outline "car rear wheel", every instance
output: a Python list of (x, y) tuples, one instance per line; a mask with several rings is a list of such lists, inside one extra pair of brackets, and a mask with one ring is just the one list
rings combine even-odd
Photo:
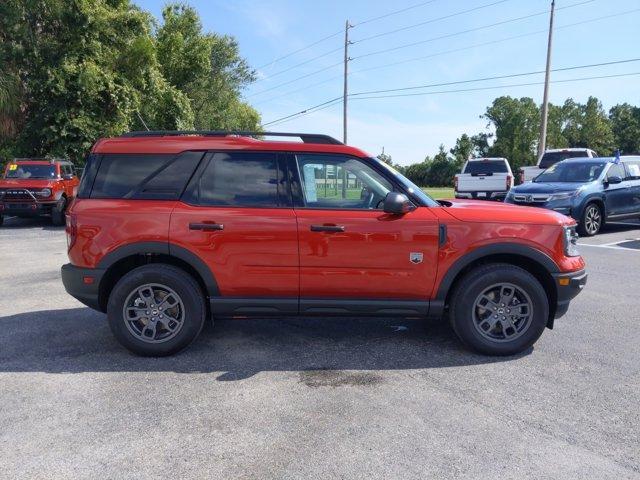
[(110, 327), (117, 340), (125, 347), (136, 354), (144, 356), (165, 356), (173, 354), (185, 348), (195, 340), (203, 328), (206, 312), (204, 297), (198, 284), (190, 275), (177, 267), (161, 264), (151, 264), (136, 268), (121, 278), (113, 289), (108, 301), (107, 312)]
[(481, 353), (489, 355), (511, 355), (519, 353), (531, 347), (543, 333), (547, 323), (549, 311), (549, 302), (546, 292), (538, 280), (524, 269), (508, 264), (493, 264), (479, 267), (466, 274), (457, 285), (450, 300), (450, 320), (453, 329), (464, 344)]
[(601, 229), (603, 222), (603, 215), (600, 206), (595, 203), (590, 203), (585, 208), (580, 222), (578, 226), (578, 233), (583, 236), (592, 236), (597, 234)]

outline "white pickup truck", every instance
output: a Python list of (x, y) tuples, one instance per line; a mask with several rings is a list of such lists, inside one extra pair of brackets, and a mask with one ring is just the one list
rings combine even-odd
[(467, 160), (464, 166), (461, 173), (456, 175), (454, 179), (454, 192), (456, 198), (479, 199), (486, 199), (503, 201), (511, 187), (513, 187), (513, 176), (511, 168), (506, 158), (476, 158)]
[(531, 181), (548, 168), (557, 163), (568, 158), (576, 158), (587, 157), (592, 158), (597, 157), (596, 151), (586, 148), (566, 148), (564, 149), (552, 149), (546, 150), (539, 160), (536, 166), (521, 167), (520, 172), (520, 182), (523, 183)]

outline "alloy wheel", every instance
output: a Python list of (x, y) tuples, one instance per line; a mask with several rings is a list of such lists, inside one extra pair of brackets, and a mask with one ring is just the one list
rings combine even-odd
[(601, 214), (599, 209), (596, 205), (592, 205), (588, 207), (585, 216), (585, 229), (590, 235), (594, 235), (599, 231), (601, 223)]
[(149, 343), (160, 343), (165, 342), (176, 336), (184, 324), (185, 314), (184, 305), (179, 295), (172, 289), (164, 285), (154, 283), (141, 285), (132, 291), (124, 302), (123, 313), (123, 318), (129, 332), (139, 340)]
[(487, 288), (476, 298), (473, 308), (473, 322), (476, 329), (482, 336), (494, 342), (505, 342), (514, 340), (524, 334), (531, 324), (533, 316), (533, 303), (529, 295), (522, 289), (512, 283), (498, 283)]

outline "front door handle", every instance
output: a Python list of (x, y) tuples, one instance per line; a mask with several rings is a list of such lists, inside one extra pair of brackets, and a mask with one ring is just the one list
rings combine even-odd
[(224, 229), (224, 225), (223, 224), (211, 223), (191, 223), (189, 224), (189, 228), (190, 230), (213, 231), (219, 231)]
[(345, 231), (345, 227), (340, 225), (311, 225), (309, 229), (313, 232), (343, 232)]

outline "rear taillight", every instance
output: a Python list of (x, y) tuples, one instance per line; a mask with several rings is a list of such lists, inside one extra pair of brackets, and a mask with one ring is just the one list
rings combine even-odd
[(506, 190), (509, 190), (511, 187), (512, 177), (511, 175), (507, 175), (506, 178)]
[(68, 213), (66, 215), (66, 225), (65, 229), (67, 241), (68, 251), (72, 248), (76, 240), (77, 236), (77, 232), (76, 215)]
[(457, 191), (458, 189), (458, 178), (456, 175), (454, 178), (454, 191)]

